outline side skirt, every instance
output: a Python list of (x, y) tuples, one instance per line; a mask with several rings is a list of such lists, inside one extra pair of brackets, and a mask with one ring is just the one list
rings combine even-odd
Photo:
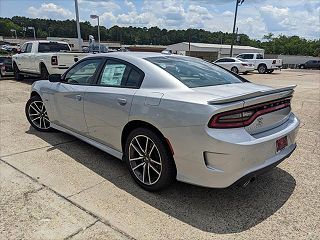
[(122, 160), (123, 153), (116, 150), (112, 148), (98, 142), (94, 140), (79, 134), (65, 128), (55, 124), (51, 123), (50, 127), (51, 126), (53, 128), (71, 135), (93, 146), (115, 157), (121, 160)]

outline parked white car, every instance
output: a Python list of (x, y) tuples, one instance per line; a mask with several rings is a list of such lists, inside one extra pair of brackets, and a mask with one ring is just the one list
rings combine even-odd
[(21, 48), (21, 52), (12, 56), (13, 62), (13, 67), (14, 73), (16, 80), (22, 80), (25, 75), (37, 76), (41, 76), (42, 79), (48, 79), (49, 74), (62, 74), (71, 66), (76, 62), (84, 57), (89, 54), (81, 53), (71, 52), (70, 46), (66, 42), (41, 40), (42, 41), (34, 41), (26, 42)]
[(262, 54), (258, 53), (244, 53), (236, 56), (236, 58), (244, 59), (246, 61), (254, 65), (255, 66), (255, 70), (259, 70), (257, 71), (262, 74), (265, 73), (271, 73), (276, 69), (280, 69), (282, 66), (282, 59), (264, 59), (264, 57)]
[(233, 72), (233, 73), (237, 74), (241, 73), (246, 74), (249, 72), (254, 71), (254, 65), (243, 60), (236, 58), (221, 58), (217, 60), (213, 63), (215, 64)]

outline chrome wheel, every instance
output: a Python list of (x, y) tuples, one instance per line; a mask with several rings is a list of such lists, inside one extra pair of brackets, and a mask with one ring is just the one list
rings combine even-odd
[(152, 185), (156, 183), (159, 179), (161, 175), (162, 171), (162, 162), (160, 153), (157, 147), (153, 141), (148, 137), (144, 135), (136, 135), (131, 141), (129, 147), (129, 160), (130, 166), (135, 176), (144, 184), (148, 185)]
[(50, 121), (48, 117), (47, 112), (44, 105), (42, 101), (34, 101), (30, 103), (28, 110), (28, 114), (29, 118), (35, 126), (39, 128), (39, 129), (46, 130), (50, 128)]

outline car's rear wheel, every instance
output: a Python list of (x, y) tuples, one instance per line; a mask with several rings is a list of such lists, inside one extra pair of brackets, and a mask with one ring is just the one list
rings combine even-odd
[(50, 121), (44, 104), (42, 100), (39, 96), (32, 96), (28, 101), (25, 108), (25, 111), (27, 119), (33, 128), (34, 128), (39, 131), (45, 132), (52, 131), (52, 129), (50, 126)]
[(146, 128), (137, 128), (130, 133), (126, 141), (124, 157), (125, 160), (131, 175), (140, 186), (146, 190), (151, 191), (158, 191), (170, 185), (176, 178), (176, 170), (173, 158), (171, 152), (167, 148), (164, 140), (152, 131)]
[(239, 72), (238, 68), (236, 67), (232, 67), (231, 70), (233, 73), (238, 74)]

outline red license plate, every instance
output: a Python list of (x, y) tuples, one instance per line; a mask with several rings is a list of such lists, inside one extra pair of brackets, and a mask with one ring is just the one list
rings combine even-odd
[(276, 151), (278, 152), (284, 149), (288, 144), (287, 136), (281, 138), (277, 140), (276, 141)]

